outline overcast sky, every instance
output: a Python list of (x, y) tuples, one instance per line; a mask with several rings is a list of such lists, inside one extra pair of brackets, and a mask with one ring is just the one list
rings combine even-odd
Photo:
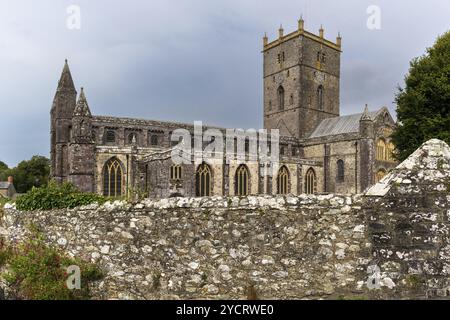
[[(101, 0), (33, 0), (0, 0), (0, 159), (11, 166), (36, 154), (49, 156), (49, 111), (65, 58), (68, 59), (77, 90), (83, 85), (93, 114), (137, 117), (188, 122), (199, 120), (209, 124), (237, 128), (262, 128), (262, 36), (266, 30), (270, 40), (276, 38), (278, 26), (282, 23), (287, 34), (297, 28), (297, 19), (303, 14), (306, 29), (317, 34), (321, 23), (325, 30), (325, 37), (334, 41), (339, 30), (342, 34), (343, 44), (341, 75), (341, 114), (360, 112), (366, 102), (372, 110), (385, 105), (394, 113), (394, 95), (398, 84), (402, 85), (411, 58), (421, 55), (433, 44), (437, 36), (450, 29), (450, 0), (407, 1), (343, 0), (271, 0), (129, 0), (125, 1)], [(370, 5), (377, 5), (381, 10), (381, 30), (368, 30), (366, 23), (369, 16), (366, 11)], [(71, 5), (78, 5), (81, 10), (81, 29), (67, 29), (67, 8)]]

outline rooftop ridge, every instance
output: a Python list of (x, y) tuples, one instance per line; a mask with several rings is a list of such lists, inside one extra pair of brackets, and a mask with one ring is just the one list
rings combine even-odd
[[(308, 138), (315, 138), (328, 136), (338, 134), (359, 132), (359, 121), (364, 114), (365, 113), (355, 113), (353, 114), (344, 115), (333, 117), (327, 118), (322, 120)], [(367, 116), (373, 121), (378, 115), (386, 107), (381, 107), (380, 109), (372, 111), (368, 111)]]
[[(176, 121), (160, 120), (141, 118), (123, 117), (115, 116), (93, 115), (93, 120), (109, 121), (108, 120), (114, 121), (118, 120), (129, 121), (134, 121), (140, 123), (147, 123), (151, 124), (160, 123), (166, 125), (179, 125), (187, 127), (192, 127), (195, 125), (192, 123), (182, 122)], [(220, 129), (226, 130), (228, 128), (213, 125), (205, 124), (203, 122), (202, 126), (207, 128), (211, 128)]]

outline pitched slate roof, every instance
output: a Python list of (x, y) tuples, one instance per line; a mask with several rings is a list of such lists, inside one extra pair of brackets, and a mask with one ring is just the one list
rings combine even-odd
[[(324, 119), (317, 127), (310, 136), (309, 138), (313, 138), (334, 135), (342, 134), (347, 133), (355, 133), (359, 132), (359, 122), (363, 113), (342, 116)], [(368, 112), (369, 117), (373, 120), (381, 110)]]

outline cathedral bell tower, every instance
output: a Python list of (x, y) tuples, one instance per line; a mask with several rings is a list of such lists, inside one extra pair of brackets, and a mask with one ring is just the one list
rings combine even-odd
[(297, 30), (286, 35), (281, 25), (278, 31), (278, 38), (270, 42), (266, 34), (263, 38), (263, 53), (264, 65), (263, 69), (264, 97), (264, 129), (279, 129), (280, 135), (298, 138), (307, 138), (323, 119), (339, 116), (340, 59), (342, 38), (338, 35), (335, 42), (325, 39), (323, 27), (321, 27), (318, 35), (306, 31), (304, 27), (304, 19), (299, 19)]

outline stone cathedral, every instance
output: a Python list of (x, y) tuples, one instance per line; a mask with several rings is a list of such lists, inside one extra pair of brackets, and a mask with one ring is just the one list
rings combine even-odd
[(335, 42), (324, 39), (324, 29), (320, 29), (317, 35), (304, 30), (304, 21), (300, 18), (297, 30), (286, 35), (281, 26), (277, 39), (270, 41), (265, 35), (263, 41), (264, 129), (279, 129), (279, 165), (276, 174), (266, 175), (265, 164), (250, 158), (237, 158), (228, 162), (207, 159), (201, 163), (174, 164), (170, 154), (174, 146), (171, 137), (172, 131), (181, 128), (192, 131), (195, 125), (172, 122), (93, 115), (82, 87), (78, 96), (66, 59), (51, 109), (51, 177), (58, 182), (71, 182), (83, 192), (93, 192), (113, 197), (129, 196), (136, 192), (145, 197), (156, 198), (179, 196), (225, 196), (259, 194), (337, 193), (346, 194), (362, 192), (380, 179), (396, 165), (392, 153), (394, 148), (389, 136), (396, 125), (386, 106), (370, 112), (367, 106), (358, 114), (340, 116), (340, 61), (342, 38), (338, 35)]

